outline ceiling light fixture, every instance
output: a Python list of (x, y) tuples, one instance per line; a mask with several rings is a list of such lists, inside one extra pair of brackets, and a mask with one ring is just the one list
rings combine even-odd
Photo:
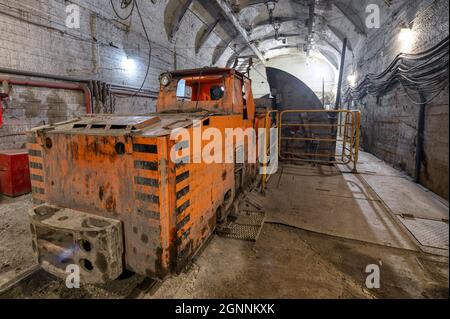
[(281, 26), (280, 22), (273, 18), (273, 12), (276, 6), (277, 1), (268, 1), (265, 3), (269, 14), (269, 21), (270, 23), (273, 27), (275, 31), (275, 40), (278, 40), (279, 34), (279, 30)]
[(269, 12), (274, 10), (276, 5), (276, 2), (274, 1), (267, 1), (266, 4), (266, 6), (269, 11)]

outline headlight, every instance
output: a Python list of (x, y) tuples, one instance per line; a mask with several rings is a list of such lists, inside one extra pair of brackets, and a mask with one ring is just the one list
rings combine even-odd
[(160, 77), (160, 82), (162, 86), (168, 86), (171, 81), (171, 75), (167, 73), (166, 74), (162, 74)]

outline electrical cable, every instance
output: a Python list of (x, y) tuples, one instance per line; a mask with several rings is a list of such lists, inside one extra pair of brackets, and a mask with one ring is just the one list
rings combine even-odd
[(110, 0), (111, 6), (115, 14), (119, 19), (124, 20), (128, 20), (132, 15), (134, 11), (135, 7), (135, 0), (121, 0), (121, 9), (123, 10), (127, 9), (132, 3), (132, 7), (128, 15), (125, 17), (120, 16), (116, 10), (115, 6), (114, 5), (113, 0)]
[(131, 4), (132, 6), (129, 15), (125, 19), (118, 14), (115, 8), (112, 0), (110, 0), (113, 10), (119, 19), (125, 20), (132, 16), (135, 8), (137, 12), (147, 41), (149, 46), (149, 53), (147, 66), (145, 75), (142, 83), (138, 90), (131, 96), (127, 97), (117, 96), (115, 97), (124, 98), (132, 98), (137, 96), (142, 90), (148, 77), (150, 69), (151, 64), (152, 50), (152, 46), (151, 41), (144, 22), (137, 0), (121, 0), (121, 9), (127, 9)]
[(404, 89), (409, 99), (415, 104), (423, 104), (423, 101), (417, 101), (411, 96), (410, 91), (420, 92), (420, 93), (433, 96), (427, 100), (425, 104), (430, 102), (436, 98), (445, 88), (448, 84), (449, 66), (449, 38), (448, 36), (431, 48), (419, 53), (414, 53), (406, 54), (402, 53), (398, 54), (386, 69), (378, 75), (371, 74), (369, 73), (357, 87), (348, 89), (346, 93), (347, 99), (350, 96), (357, 99), (361, 99), (366, 95), (378, 95), (390, 89), (396, 83), (400, 83)]

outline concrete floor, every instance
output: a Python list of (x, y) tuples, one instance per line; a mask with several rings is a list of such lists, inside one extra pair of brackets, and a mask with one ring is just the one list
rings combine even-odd
[[(397, 219), (401, 214), (446, 221), (448, 227), (448, 203), (411, 181), (408, 177), (369, 154), (362, 152), (358, 175), (349, 174), (349, 167), (283, 165), (278, 174), (271, 177), (265, 197), (259, 196), (258, 201), (266, 212), (266, 220), (258, 241), (254, 243), (215, 237), (186, 273), (165, 281), (155, 293), (147, 298), (448, 298), (448, 228), (446, 249), (436, 249), (422, 246)], [(367, 289), (365, 268), (370, 264), (379, 264), (381, 274), (380, 289)]]
[[(266, 224), (259, 239), (256, 244), (215, 237), (207, 248), (188, 271), (180, 276), (166, 280), (156, 292), (147, 298), (370, 298), (448, 298), (448, 263), (422, 257), (417, 253), (328, 236), (277, 225)], [(381, 264), (381, 289), (370, 290), (365, 287), (366, 275), (364, 271), (367, 264)]]
[[(266, 213), (266, 221), (256, 243), (215, 236), (186, 271), (163, 282), (160, 287), (144, 298), (448, 298), (448, 228), (446, 249), (441, 249), (423, 246), (403, 225), (400, 219), (403, 215), (448, 222), (448, 203), (411, 181), (404, 175), (368, 154), (362, 152), (358, 175), (350, 174), (347, 167), (285, 165), (270, 179), (266, 195), (252, 194)], [(18, 273), (33, 265), (29, 249), (30, 242), (26, 211), (31, 205), (29, 195), (17, 199), (0, 202), (1, 223), (0, 228), (0, 283), (10, 278), (13, 270)], [(381, 273), (381, 289), (369, 289), (365, 286), (366, 276), (365, 269), (368, 264), (379, 264)], [(5, 221), (14, 220), (5, 226)], [(68, 292), (64, 297), (71, 297)]]
[(36, 264), (31, 246), (31, 236), (27, 212), (32, 206), (31, 195), (27, 195), (16, 198), (10, 198), (0, 195), (0, 290), (12, 280), (17, 277), (25, 273)]

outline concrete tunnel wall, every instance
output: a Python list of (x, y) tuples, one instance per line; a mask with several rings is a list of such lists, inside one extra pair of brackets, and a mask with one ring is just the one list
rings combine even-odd
[[(144, 77), (148, 58), (148, 46), (137, 14), (127, 21), (117, 20), (108, 0), (72, 0), (80, 7), (81, 29), (68, 29), (65, 24), (67, 2), (52, 0), (0, 0), (0, 25), (2, 32), (0, 39), (0, 67), (66, 76), (94, 78), (123, 85), (140, 86)], [(349, 39), (350, 48), (347, 53), (343, 92), (348, 88), (347, 75), (355, 74), (358, 82), (367, 74), (381, 72), (401, 50), (396, 39), (402, 24), (412, 21), (416, 37), (411, 52), (421, 52), (448, 36), (448, 0), (418, 0), (398, 1), (389, 6), (382, 0), (347, 1), (323, 1), (317, 8), (316, 23), (317, 50), (333, 65), (337, 66), (343, 34)], [(195, 47), (198, 34), (214, 19), (200, 4), (208, 1), (192, 1), (171, 38), (167, 32), (179, 17), (175, 3), (187, 3), (189, 0), (163, 0), (154, 2), (142, 0), (140, 6), (152, 43), (151, 66), (145, 87), (155, 91), (158, 87), (158, 75), (167, 70), (200, 67), (208, 65), (225, 66), (235, 51), (242, 46), (242, 39), (222, 50), (218, 43), (224, 42), (215, 31), (197, 53)], [(364, 149), (414, 176), (415, 146), (418, 109), (402, 91), (402, 87), (395, 87), (379, 97), (369, 96), (348, 106), (363, 110), (362, 145)], [(10, 101), (5, 105), (4, 124), (0, 131), (0, 149), (19, 148), (25, 145), (24, 132), (32, 127), (46, 123), (62, 121), (84, 112), (82, 93), (14, 86)], [(424, 151), (425, 158), (421, 172), (421, 183), (440, 195), (448, 198), (448, 90), (443, 92), (426, 107), (426, 114)], [(260, 47), (271, 60), (283, 54), (288, 61), (304, 54), (301, 49), (304, 36), (293, 20), (282, 24), (280, 32), (293, 35), (288, 40), (289, 48), (271, 49), (280, 44), (272, 39), (261, 41)], [(115, 110), (122, 113), (141, 113), (154, 111), (155, 101), (147, 98), (116, 99)], [(246, 29), (265, 20), (265, 7), (245, 6), (240, 11), (239, 21)], [(364, 29), (365, 6), (376, 2), (381, 8), (381, 29)], [(307, 8), (297, 3), (281, 0), (276, 14), (286, 16), (293, 12), (300, 20), (307, 18)], [(270, 24), (251, 29), (252, 37), (261, 39), (272, 32)], [(125, 70), (121, 64), (127, 57), (135, 61), (135, 70)], [(351, 7), (358, 16), (344, 15), (339, 8)], [(253, 52), (244, 48), (241, 52), (245, 57)], [(252, 72), (253, 78), (259, 77)]]
[[(79, 5), (81, 22), (80, 29), (68, 29), (65, 24), (67, 3), (63, 1), (33, 0), (0, 0), (0, 28), (2, 32), (0, 39), (0, 68), (4, 68), (79, 78), (93, 78), (117, 84), (140, 87), (144, 78), (149, 54), (149, 48), (138, 16), (135, 12), (129, 20), (121, 21), (117, 19), (108, 0), (94, 0), (90, 1), (76, 0), (70, 2)], [(166, 30), (167, 21), (164, 17), (171, 14), (167, 4), (178, 1), (161, 0), (154, 3), (150, 1), (140, 1), (140, 8), (151, 39), (151, 61), (149, 74), (144, 86), (146, 89), (159, 90), (159, 75), (163, 72), (175, 69), (197, 68), (211, 65), (214, 46), (219, 40), (215, 33), (211, 34), (207, 42), (199, 52), (195, 52), (193, 35), (205, 25), (199, 14), (202, 9), (194, 2), (184, 16), (175, 35), (170, 40)], [(4, 103), (3, 126), (0, 130), (0, 149), (22, 148), (26, 142), (25, 132), (30, 128), (44, 124), (60, 122), (85, 112), (82, 93), (72, 91), (13, 86), (10, 101)], [(134, 98), (115, 98), (115, 113), (147, 113), (155, 110), (155, 100), (136, 97)], [(123, 62), (126, 58), (134, 60), (134, 67), (131, 71), (124, 68)], [(223, 65), (226, 54), (217, 62)]]
[[(412, 0), (407, 2), (390, 15), (381, 15), (385, 18), (380, 29), (370, 29), (368, 35), (355, 45), (346, 62), (346, 70), (344, 78), (343, 93), (349, 88), (348, 76), (352, 74), (356, 75), (356, 86), (368, 74), (378, 74), (385, 70), (399, 52), (416, 53), (424, 51), (432, 47), (449, 35), (448, 15), (450, 3), (446, 0), (422, 1)], [(368, 95), (361, 100), (345, 101), (343, 106), (362, 110), (362, 148), (382, 159), (411, 176), (415, 176), (415, 164), (417, 131), (419, 112), (419, 106), (410, 99), (401, 85), (398, 84), (379, 96)], [(449, 192), (449, 107), (448, 84), (447, 80), (447, 87), (426, 106), (424, 146), (424, 160), (422, 164), (420, 180), (421, 184), (448, 200)], [(400, 30), (405, 21), (413, 21), (412, 28), (415, 35), (410, 49), (405, 49), (399, 39)], [(413, 94), (412, 98), (419, 101), (419, 97)]]

